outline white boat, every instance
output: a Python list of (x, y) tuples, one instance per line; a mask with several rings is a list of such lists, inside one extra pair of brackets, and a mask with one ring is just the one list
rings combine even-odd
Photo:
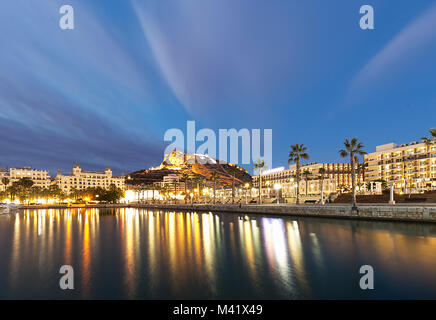
[(6, 214), (16, 212), (19, 208), (19, 206), (14, 204), (0, 203), (0, 214)]

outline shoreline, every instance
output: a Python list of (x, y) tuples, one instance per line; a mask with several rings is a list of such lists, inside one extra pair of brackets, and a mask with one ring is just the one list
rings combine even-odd
[(77, 209), (96, 208), (100, 209), (111, 208), (139, 208), (161, 210), (161, 209), (187, 211), (205, 211), (229, 213), (273, 215), (282, 216), (335, 218), (346, 219), (369, 220), (406, 222), (415, 222), (436, 223), (436, 205), (420, 205), (398, 204), (394, 205), (384, 204), (358, 204), (357, 210), (351, 210), (351, 205), (347, 204), (307, 205), (272, 204), (260, 205), (248, 205), (230, 204), (226, 205), (200, 204), (151, 204), (134, 203), (130, 204), (98, 204), (77, 206), (57, 205), (23, 205), (18, 210), (41, 209)]

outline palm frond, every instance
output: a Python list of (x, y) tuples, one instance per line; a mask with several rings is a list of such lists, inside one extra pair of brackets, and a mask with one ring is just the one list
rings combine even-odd
[(340, 156), (344, 158), (348, 156), (349, 155), (348, 151), (347, 151), (343, 149), (339, 150), (339, 152)]

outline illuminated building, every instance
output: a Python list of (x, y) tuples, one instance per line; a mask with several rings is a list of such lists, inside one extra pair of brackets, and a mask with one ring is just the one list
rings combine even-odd
[(2, 183), (1, 184), (1, 179), (5, 177), (9, 179), (9, 186), (23, 178), (30, 178), (33, 182), (33, 186), (43, 188), (47, 188), (51, 185), (51, 180), (49, 174), (47, 170), (42, 170), (34, 169), (30, 167), (25, 167), (21, 168), (9, 168), (9, 170), (6, 168), (0, 168), (0, 190), (5, 190), (6, 186)]
[[(309, 164), (301, 165), (300, 172), (300, 185), (299, 187), (301, 195), (320, 195), (321, 189), (319, 169), (324, 167), (325, 171), (323, 182), (323, 193), (326, 195), (345, 189), (351, 189), (351, 166), (347, 163), (313, 163)], [(292, 164), (287, 170), (283, 167), (276, 168), (269, 170), (262, 171), (262, 197), (270, 197), (275, 195), (274, 185), (278, 184), (281, 188), (282, 197), (296, 197), (296, 164)], [(358, 173), (356, 169), (356, 184), (363, 184), (363, 173)], [(259, 186), (259, 174), (253, 177), (253, 186), (257, 191)], [(305, 171), (307, 171), (307, 193), (306, 186)]]
[(108, 166), (104, 172), (83, 171), (79, 165), (75, 164), (70, 174), (62, 174), (59, 170), (55, 179), (55, 183), (60, 187), (63, 192), (69, 193), (73, 188), (79, 190), (89, 188), (89, 187), (94, 188), (99, 187), (107, 189), (113, 184), (117, 187), (124, 190), (124, 177), (116, 177), (112, 176), (112, 171)]
[(2, 183), (2, 179), (5, 178), (9, 178), (8, 170), (7, 167), (0, 167), (0, 191), (4, 191), (6, 188), (6, 186)]
[(180, 177), (176, 174), (170, 174), (165, 176), (164, 175), (162, 182), (158, 183), (161, 187), (168, 186), (171, 191), (172, 192), (176, 193), (180, 192), (184, 190), (185, 183), (180, 181)]
[(377, 146), (375, 152), (365, 155), (365, 181), (385, 180), (389, 184), (393, 183), (396, 192), (413, 193), (428, 190), (436, 190), (436, 145), (428, 146), (424, 143), (412, 142), (409, 144), (404, 144), (398, 145), (393, 143)]

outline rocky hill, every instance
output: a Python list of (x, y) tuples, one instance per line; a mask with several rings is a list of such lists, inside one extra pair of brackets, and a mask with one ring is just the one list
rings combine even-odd
[(218, 177), (217, 187), (227, 186), (231, 186), (232, 183), (233, 169), (235, 169), (235, 180), (236, 184), (251, 182), (251, 175), (244, 169), (233, 164), (227, 163), (221, 164), (216, 160), (207, 155), (199, 154), (185, 154), (179, 151), (174, 150), (171, 154), (166, 155), (162, 163), (157, 167), (133, 172), (127, 175), (126, 184), (135, 185), (149, 185), (153, 183), (162, 182), (164, 177), (173, 174), (177, 174), (180, 178), (184, 174), (188, 174), (192, 181), (196, 177), (200, 177), (206, 180), (210, 180), (212, 173), (217, 171)]

